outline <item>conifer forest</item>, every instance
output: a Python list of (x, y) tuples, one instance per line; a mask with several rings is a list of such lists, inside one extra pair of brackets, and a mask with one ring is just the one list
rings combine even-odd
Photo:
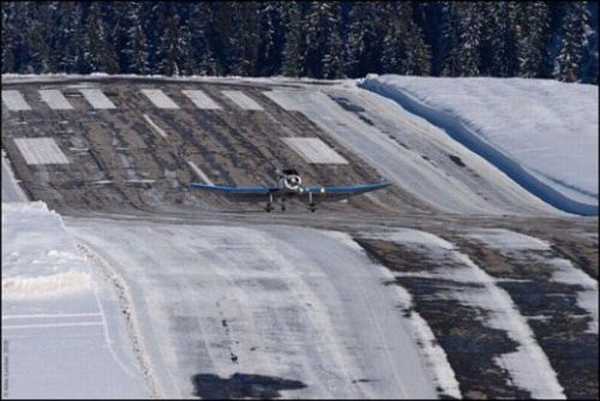
[(80, 73), (196, 75), (272, 76), (277, 75), (333, 79), (362, 77), (369, 73), (435, 76), (477, 76), (551, 78), (567, 82), (598, 83), (598, 1), (500, 1), (496, 2), (404, 1), (400, 2), (350, 1), (296, 2), (288, 1), (252, 1), (236, 2), (204, 1), (185, 2), (171, 1), (80, 1), (2, 1), (2, 73)]

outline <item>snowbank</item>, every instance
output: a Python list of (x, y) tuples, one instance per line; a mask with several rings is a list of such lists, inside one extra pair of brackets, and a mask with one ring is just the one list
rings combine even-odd
[(358, 82), (359, 86), (392, 99), (408, 110), (445, 129), (450, 136), (489, 161), (530, 192), (551, 205), (570, 213), (585, 215), (598, 215), (598, 88), (592, 85), (570, 84), (549, 80), (481, 78), (434, 78), (385, 75), (381, 76), (370, 76)]
[(61, 216), (55, 212), (48, 209), (44, 202), (2, 202), (2, 291), (3, 299), (14, 298), (35, 298), (69, 294), (75, 292), (90, 290), (92, 283), (89, 270), (85, 265), (85, 260), (77, 251), (74, 244), (65, 231)]
[(10, 202), (27, 201), (27, 197), (18, 183), (12, 170), (10, 162), (6, 156), (6, 152), (2, 149), (1, 156), (1, 196), (2, 202)]

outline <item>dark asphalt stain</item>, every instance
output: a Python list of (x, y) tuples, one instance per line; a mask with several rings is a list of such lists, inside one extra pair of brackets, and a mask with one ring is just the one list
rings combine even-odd
[(460, 157), (456, 156), (457, 155), (448, 154), (449, 158), (457, 165), (460, 167), (466, 167), (466, 166)]

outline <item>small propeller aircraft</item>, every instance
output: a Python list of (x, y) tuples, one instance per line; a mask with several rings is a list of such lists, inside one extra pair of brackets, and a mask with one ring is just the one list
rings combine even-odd
[(197, 183), (192, 183), (190, 188), (216, 192), (222, 194), (235, 201), (258, 202), (263, 200), (267, 201), (266, 212), (271, 212), (273, 209), (273, 201), (279, 200), (282, 212), (286, 210), (285, 201), (292, 198), (297, 198), (307, 203), (310, 211), (315, 213), (317, 203), (327, 201), (339, 201), (357, 195), (387, 187), (391, 184), (386, 182), (371, 184), (338, 187), (338, 186), (327, 187), (319, 186), (308, 187), (303, 185), (301, 177), (295, 169), (285, 169), (281, 171), (277, 170), (277, 187), (234, 187), (214, 185), (209, 185)]

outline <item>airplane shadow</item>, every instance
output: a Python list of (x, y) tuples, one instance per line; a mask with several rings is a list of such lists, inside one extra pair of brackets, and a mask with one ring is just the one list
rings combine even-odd
[(277, 377), (261, 375), (235, 373), (228, 378), (222, 378), (213, 374), (195, 374), (191, 379), (195, 389), (194, 395), (206, 399), (231, 399), (248, 398), (269, 399), (281, 397), (280, 390), (295, 390), (307, 387), (302, 381), (290, 380)]

